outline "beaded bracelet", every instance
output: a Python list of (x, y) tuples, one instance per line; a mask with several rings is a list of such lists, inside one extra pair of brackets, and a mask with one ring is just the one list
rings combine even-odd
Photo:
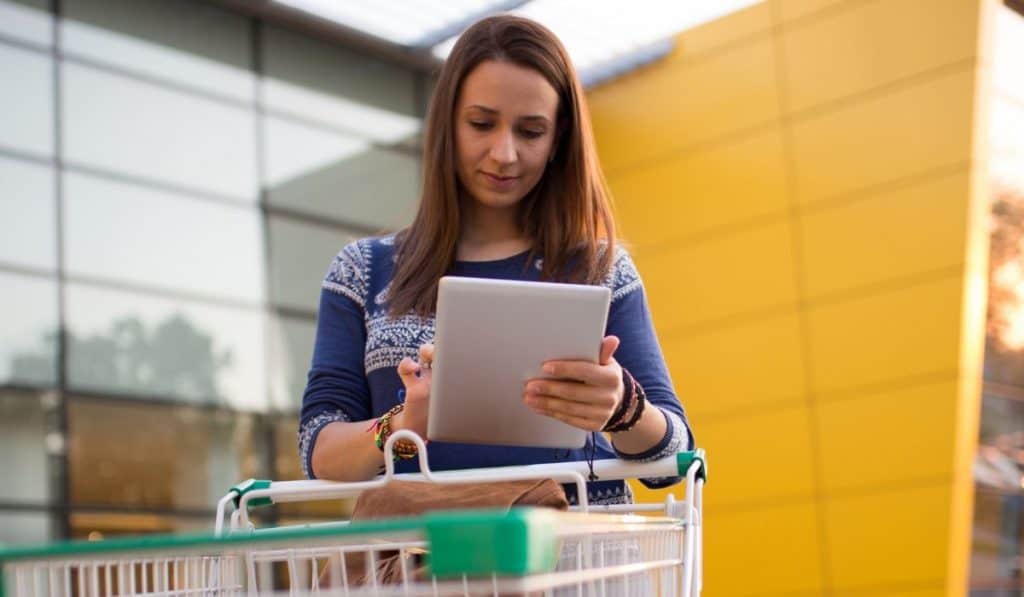
[[(404, 409), (404, 404), (399, 404), (394, 407), (378, 418), (368, 430), (373, 430), (375, 444), (383, 453), (385, 444), (392, 433), (391, 424), (392, 417)], [(393, 443), (393, 451), (395, 459), (410, 459), (415, 457), (418, 452), (418, 448), (415, 443), (405, 440), (399, 440)]]

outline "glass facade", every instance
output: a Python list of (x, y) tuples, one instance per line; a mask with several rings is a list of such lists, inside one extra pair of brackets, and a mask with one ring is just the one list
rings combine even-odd
[[(312, 351), (320, 281), (335, 252), (353, 238), (400, 227), (411, 219), (418, 196), (420, 161), (418, 144), (428, 75), (198, 0), (0, 0), (0, 69), (5, 85), (0, 101), (0, 393), (0, 476), (19, 480), (0, 488), (0, 543), (23, 543), (58, 538), (197, 529), (211, 526), (216, 499), (232, 484), (247, 477), (289, 479), (301, 477), (295, 444), (298, 409)], [(336, 518), (347, 505), (329, 501), (261, 513), (271, 522)]]
[(1024, 78), (1020, 77), (1021, 58), (1024, 54), (1024, 16), (1008, 3), (997, 11), (994, 25), (993, 84), (989, 145), (990, 159), (992, 226), (989, 272), (989, 297), (984, 364), (984, 377), (979, 444), (974, 470), (976, 492), (973, 549), (971, 568), (971, 594), (979, 596), (1019, 595), (1024, 593)]

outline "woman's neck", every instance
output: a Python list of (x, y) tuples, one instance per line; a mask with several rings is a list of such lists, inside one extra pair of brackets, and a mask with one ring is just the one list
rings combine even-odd
[(456, 251), (456, 259), (462, 261), (486, 261), (500, 259), (521, 253), (531, 247), (531, 241), (524, 236), (518, 224), (515, 208), (495, 209), (484, 206), (475, 201), (467, 201), (463, 213), (463, 223)]

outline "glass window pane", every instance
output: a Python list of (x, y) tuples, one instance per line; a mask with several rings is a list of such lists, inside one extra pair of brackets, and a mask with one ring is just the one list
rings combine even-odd
[(259, 213), (255, 208), (229, 205), (90, 176), (70, 173), (65, 175), (65, 267), (72, 273), (182, 290), (258, 303), (263, 300), (262, 229)]
[(236, 483), (247, 478), (266, 478), (265, 449), (256, 430), (255, 416), (186, 406), (171, 406), (132, 401), (107, 401), (73, 398), (69, 402), (69, 474), (72, 503), (76, 506), (120, 506), (146, 508), (213, 509), (220, 498)]
[(314, 312), (318, 309), (321, 283), (334, 256), (357, 236), (341, 230), (301, 223), (281, 217), (271, 217), (269, 221), (271, 298), (275, 304)]
[(976, 486), (971, 573), (971, 586), (1010, 589), (1016, 585), (1024, 544), (1024, 463), (1020, 460), (1024, 450), (1024, 388), (1018, 388), (986, 384), (981, 413), (980, 438), (974, 469)]
[(20, 392), (0, 391), (0, 454), (5, 455), (0, 460), (0, 479), (5, 480), (0, 485), (0, 500), (45, 505), (50, 501), (49, 478), (49, 460), (46, 447), (47, 425), (47, 416), (57, 405), (56, 397), (49, 395), (44, 397)]
[(45, 512), (33, 512), (0, 510), (0, 545), (6, 544), (13, 546), (31, 546), (43, 544), (51, 540), (54, 536), (51, 530), (51, 516)]
[(257, 194), (255, 162), (253, 112), (236, 106), (67, 62), (64, 72), (63, 112), (67, 158), (69, 162), (253, 201)]
[(54, 134), (53, 87), (53, 62), (49, 55), (0, 43), (0, 69), (6, 90), (16, 89), (17, 93), (0, 93), (0, 147), (31, 154), (48, 157), (53, 155)]
[(382, 143), (395, 143), (412, 135), (421, 128), (415, 101), (415, 76), (412, 71), (371, 57), (268, 26), (264, 37), (265, 67), (266, 76), (263, 81), (263, 96), (267, 106), (273, 110), (332, 125)]
[[(213, 515), (202, 516), (198, 515), (191, 516), (145, 513), (78, 510), (70, 515), (71, 538), (97, 540), (123, 536), (134, 536), (150, 534), (213, 532)], [(101, 595), (103, 586), (101, 582)]]
[(66, 54), (81, 56), (131, 71), (200, 88), (244, 101), (254, 101), (254, 76), (249, 69), (251, 64), (248, 20), (205, 3), (179, 0), (152, 0), (145, 2), (134, 0), (66, 0), (62, 6), (66, 18), (61, 25), (62, 47)]
[(412, 221), (419, 198), (419, 159), (411, 154), (371, 147), (368, 143), (321, 128), (272, 117), (264, 120), (266, 129), (267, 175), (266, 186), (269, 203), (316, 215), (322, 215), (374, 229), (397, 229)]
[(986, 381), (1024, 388), (1024, 188), (1018, 189), (998, 184), (993, 188), (990, 248), (986, 346), (984, 358), (984, 377)]
[(67, 309), (69, 382), (73, 387), (85, 390), (176, 398), (184, 401), (223, 404), (243, 410), (264, 410), (267, 405), (264, 359), (263, 319), (260, 310), (236, 309), (195, 302), (99, 288), (80, 284), (69, 284), (67, 288)]
[(997, 93), (1013, 98), (1024, 103), (1024, 77), (1020, 77), (1021, 58), (1024, 54), (1024, 11), (1017, 2), (1018, 11), (1011, 8), (1008, 3), (996, 9), (993, 37), (994, 47), (991, 52), (993, 86)]
[(56, 382), (56, 372), (57, 290), (56, 281), (11, 273), (0, 272), (0, 322), (0, 382), (18, 384), (48, 385)]
[(0, 261), (52, 271), (56, 268), (56, 227), (54, 181), (55, 173), (52, 167), (0, 156), (0, 208)]
[(51, 46), (53, 38), (53, 17), (48, 11), (48, 2), (44, 0), (17, 0), (13, 2), (9, 0), (0, 0), (0, 34), (20, 41), (47, 46)]
[(272, 355), (270, 367), (272, 372), (271, 388), (273, 403), (276, 409), (288, 412), (296, 412), (300, 407), (313, 352), (316, 328), (316, 321), (281, 316), (273, 318), (271, 351)]

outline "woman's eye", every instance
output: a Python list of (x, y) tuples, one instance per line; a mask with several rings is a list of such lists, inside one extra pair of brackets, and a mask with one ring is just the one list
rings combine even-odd
[(522, 131), (523, 136), (527, 138), (532, 139), (538, 138), (544, 135), (545, 131), (527, 130)]
[(478, 130), (486, 130), (492, 127), (491, 123), (478, 121), (470, 121), (470, 125), (474, 128)]

